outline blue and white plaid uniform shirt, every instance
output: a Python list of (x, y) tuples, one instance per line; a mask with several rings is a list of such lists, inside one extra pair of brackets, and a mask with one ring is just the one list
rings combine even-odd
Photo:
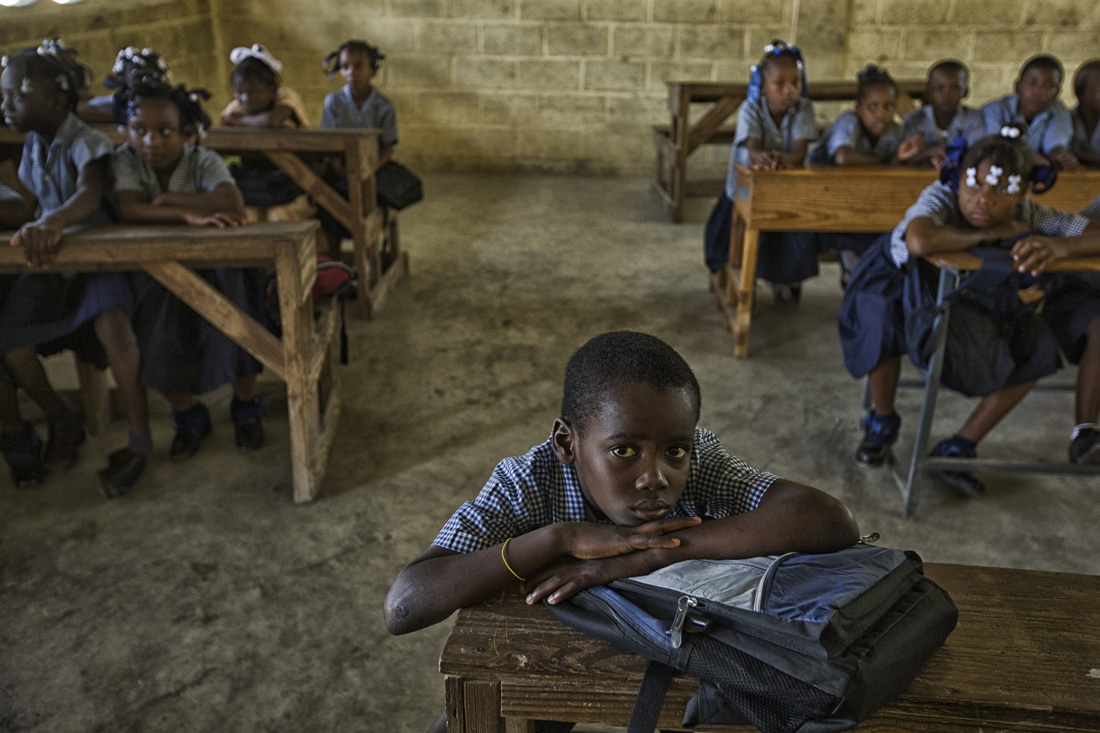
[(1081, 211), (1081, 215), (1091, 220), (1100, 221), (1100, 197), (1097, 197)]
[[(197, 146), (185, 146), (180, 159), (169, 180), (169, 193), (191, 193), (212, 191), (223, 182), (235, 183), (223, 159), (214, 151)], [(145, 202), (151, 201), (163, 192), (156, 174), (148, 163), (127, 143), (117, 149), (115, 156), (115, 191), (131, 190), (140, 191)]]
[(979, 139), (985, 136), (984, 122), (980, 111), (960, 104), (946, 130), (940, 130), (936, 124), (933, 107), (929, 104), (912, 112), (904, 118), (902, 138), (904, 140), (922, 133), (927, 147), (946, 145), (962, 135), (971, 146)]
[[(959, 210), (957, 195), (949, 186), (938, 181), (925, 188), (917, 200), (907, 211), (904, 217), (892, 232), (890, 253), (898, 268), (909, 260), (909, 254), (905, 241), (905, 235), (911, 220), (920, 217), (928, 217), (937, 225), (964, 228), (970, 227)], [(1058, 211), (1050, 207), (1037, 204), (1025, 196), (1013, 213), (1012, 219), (1026, 223), (1033, 232), (1050, 236), (1074, 236), (1081, 235), (1089, 221), (1081, 215)]]
[(1018, 95), (1012, 94), (987, 103), (981, 110), (987, 135), (1000, 134), (1001, 127), (1011, 122), (1024, 129), (1023, 137), (1035, 151), (1045, 156), (1061, 146), (1069, 149), (1073, 133), (1073, 124), (1068, 110), (1062, 102), (1057, 100), (1035, 116), (1029, 125), (1018, 111)]
[[(587, 509), (574, 466), (560, 464), (548, 439), (524, 455), (503, 460), (474, 500), (463, 504), (446, 523), (434, 541), (434, 545), (460, 553), (474, 552), (556, 522), (595, 521), (592, 513)], [(727, 453), (716, 436), (701, 427), (695, 429), (688, 480), (681, 499), (667, 517), (700, 516), (707, 518), (722, 518), (754, 510), (777, 476), (755, 469)]]
[(834, 164), (836, 152), (843, 146), (849, 146), (857, 153), (875, 156), (881, 163), (890, 164), (902, 139), (902, 126), (895, 119), (872, 145), (855, 111), (847, 110), (840, 115), (824, 132), (819, 142), (813, 147), (808, 156), (808, 162), (815, 164)]
[[(80, 172), (88, 163), (113, 154), (113, 145), (106, 135), (92, 128), (77, 118), (75, 114), (69, 113), (48, 145), (38, 133), (32, 131), (27, 134), (18, 174), (20, 181), (37, 197), (41, 215), (47, 214), (61, 207), (76, 193)], [(106, 209), (102, 208), (87, 219), (87, 223), (109, 223), (111, 219)], [(111, 191), (108, 179), (106, 191)]]
[(819, 136), (812, 101), (803, 96), (785, 115), (777, 127), (768, 110), (766, 97), (761, 96), (754, 102), (744, 102), (738, 107), (735, 137), (728, 167), (726, 193), (729, 198), (734, 199), (736, 176), (734, 163), (749, 164), (748, 150), (744, 145), (749, 138), (759, 139), (763, 151), (777, 150), (789, 153), (799, 140), (814, 141)]
[(355, 104), (349, 85), (345, 85), (341, 90), (329, 94), (325, 98), (321, 123), (321, 128), (381, 128), (380, 145), (394, 144), (398, 143), (398, 138), (395, 108), (391, 101), (374, 87), (361, 107)]
[(1073, 126), (1072, 149), (1075, 153), (1079, 151), (1088, 152), (1095, 154), (1100, 154), (1100, 124), (1095, 128), (1090, 138), (1088, 134), (1083, 120), (1080, 115), (1080, 108), (1078, 107), (1071, 111), (1070, 113)]

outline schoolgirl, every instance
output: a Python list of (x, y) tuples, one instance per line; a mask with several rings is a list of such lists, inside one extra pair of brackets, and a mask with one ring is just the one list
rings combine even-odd
[(933, 65), (928, 72), (923, 106), (906, 116), (903, 122), (903, 141), (919, 135), (924, 149), (910, 162), (928, 162), (938, 169), (946, 158), (946, 145), (956, 139), (963, 136), (971, 145), (985, 135), (983, 119), (979, 110), (969, 107), (962, 103), (969, 93), (969, 70), (963, 63), (953, 60), (944, 60)]
[[(77, 461), (76, 448), (86, 438), (80, 421), (51, 388), (37, 353), (73, 347), (85, 361), (105, 361), (112, 367), (129, 430), (128, 446), (109, 454), (107, 467), (98, 472), (100, 489), (109, 499), (126, 491), (142, 473), (152, 448), (144, 391), (138, 385), (140, 354), (128, 319), (133, 297), (122, 273), (78, 275), (26, 273), (12, 281), (0, 310), (0, 346), (9, 374), (46, 411), (49, 433), (43, 459), (53, 468), (67, 468)], [(37, 218), (18, 229), (10, 244), (21, 247), (30, 267), (39, 269), (51, 263), (62, 244), (62, 229), (76, 223), (94, 224), (111, 222), (104, 203), (112, 147), (108, 138), (85, 125), (74, 115), (80, 74), (67, 55), (49, 41), (36, 49), (28, 49), (7, 60), (0, 85), (3, 90), (3, 112), (10, 127), (27, 135), (19, 170), (20, 181), (37, 198)]]
[[(966, 151), (962, 141), (955, 145), (939, 180), (926, 188), (893, 232), (881, 238), (863, 255), (843, 298), (838, 321), (846, 367), (855, 378), (868, 377), (873, 406), (863, 420), (864, 437), (856, 453), (857, 462), (869, 465), (882, 465), (891, 445), (896, 441), (901, 421), (894, 408), (902, 357), (906, 350), (901, 280), (908, 268), (923, 267), (920, 274), (928, 288), (935, 281), (931, 266), (910, 258), (935, 252), (964, 250), (984, 242), (994, 242), (1032, 231), (1031, 240), (1045, 241), (1044, 237), (1063, 237), (1069, 246), (1090, 241), (1096, 234), (1082, 235), (1090, 223), (1081, 215), (1064, 213), (1034, 203), (1026, 196), (1025, 187), (1037, 178), (1049, 185), (1040, 168), (1035, 170), (1033, 153), (1014, 128), (1006, 127), (1003, 135), (987, 136)], [(1029, 323), (1035, 336), (1033, 344), (1008, 343), (1015, 366), (1002, 383), (987, 393), (959, 431), (933, 448), (933, 456), (976, 457), (976, 444), (1026, 395), (1038, 378), (1053, 373), (1058, 367), (1057, 349), (1050, 332)], [(944, 472), (943, 479), (965, 496), (977, 496), (985, 490), (983, 484), (968, 472)]]
[(1074, 92), (1079, 104), (1070, 112), (1073, 125), (1073, 135), (1071, 145), (1072, 151), (1082, 164), (1089, 166), (1100, 166), (1100, 59), (1093, 59), (1082, 64), (1074, 75)]
[[(777, 39), (765, 48), (765, 54), (758, 64), (752, 67), (747, 97), (738, 110), (735, 138), (731, 151), (725, 191), (712, 210), (705, 229), (705, 260), (711, 273), (722, 272), (728, 259), (732, 209), (736, 183), (735, 163), (761, 170), (795, 167), (803, 163), (810, 142), (817, 138), (817, 126), (808, 92), (804, 63), (800, 50)], [(782, 307), (796, 305), (800, 298), (801, 282), (818, 274), (816, 240), (814, 233), (762, 232), (756, 275), (772, 284), (776, 304)]]
[[(321, 128), (378, 128), (382, 130), (379, 142), (377, 169), (391, 160), (398, 140), (396, 113), (393, 103), (372, 84), (385, 57), (378, 48), (362, 40), (349, 40), (325, 57), (321, 67), (331, 80), (338, 71), (344, 82), (342, 89), (326, 95), (321, 122)], [(326, 234), (329, 256), (339, 260), (341, 241), (350, 236), (350, 232), (323, 208), (319, 214)], [(326, 160), (325, 177), (341, 195), (347, 196), (346, 172), (340, 159)]]
[(136, 79), (143, 77), (157, 77), (166, 82), (171, 82), (172, 76), (167, 64), (161, 55), (150, 49), (130, 46), (119, 51), (112, 68), (112, 73), (106, 77), (103, 83), (108, 89), (114, 89), (113, 93), (94, 97), (79, 105), (77, 111), (79, 117), (89, 123), (116, 123), (123, 126), (127, 123), (127, 111), (128, 91)]
[[(115, 183), (120, 219), (126, 222), (176, 222), (196, 226), (234, 227), (245, 223), (242, 197), (222, 159), (215, 152), (187, 142), (199, 138), (210, 122), (200, 103), (209, 93), (167, 84), (158, 76), (140, 78), (130, 90), (127, 128), (130, 141), (117, 150), (115, 160)], [(196, 397), (231, 382), (234, 394), (230, 407), (238, 449), (253, 450), (263, 444), (262, 404), (255, 392), (255, 377), (262, 365), (146, 273), (133, 274), (135, 305), (134, 325), (142, 353), (142, 385), (160, 391), (171, 406), (176, 431), (169, 453), (171, 460), (183, 460), (198, 452), (202, 439), (212, 431), (209, 409)], [(199, 274), (255, 319), (264, 322), (262, 271), (252, 267), (203, 270)]]
[[(236, 47), (229, 56), (235, 65), (229, 76), (235, 97), (222, 111), (219, 124), (229, 126), (302, 129), (310, 127), (309, 117), (299, 95), (292, 89), (282, 86), (280, 76), (283, 66), (265, 47), (258, 44), (249, 47)], [(230, 168), (241, 190), (247, 207), (246, 214), (249, 221), (305, 220), (315, 218), (316, 210), (306, 194), (283, 172), (263, 155), (245, 155), (239, 164)]]
[(1038, 164), (1049, 165), (1058, 170), (1074, 170), (1081, 164), (1071, 150), (1073, 124), (1068, 110), (1058, 98), (1064, 78), (1064, 70), (1060, 60), (1047, 54), (1031, 57), (1023, 66), (1015, 85), (1015, 93), (986, 103), (981, 110), (987, 134), (995, 134), (1005, 125), (1017, 126), (1024, 134), (1024, 138), (1036, 154)]

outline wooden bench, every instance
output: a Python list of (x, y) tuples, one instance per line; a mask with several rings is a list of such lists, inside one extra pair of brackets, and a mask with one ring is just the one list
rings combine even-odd
[[(727, 124), (747, 95), (748, 83), (671, 81), (666, 83), (668, 87), (668, 106), (671, 118), (668, 126), (654, 126), (653, 136), (656, 152), (656, 172), (653, 188), (663, 202), (672, 222), (682, 222), (683, 199), (687, 196), (716, 195), (724, 189), (725, 179), (691, 181), (687, 180), (687, 159), (703, 145), (715, 144), (732, 145), (735, 130)], [(824, 81), (809, 84), (809, 94), (812, 101), (854, 101), (857, 89), (857, 81)], [(922, 99), (925, 89), (925, 80), (898, 80), (899, 92), (913, 99)], [(703, 116), (692, 122), (692, 105), (710, 104)]]
[[(955, 733), (962, 731), (1100, 731), (1100, 583), (1098, 576), (928, 563), (925, 573), (948, 591), (959, 608), (959, 625), (905, 693), (857, 728), (865, 732), (929, 731)], [(461, 611), (439, 660), (444, 675), (449, 733), (532, 733), (534, 719), (626, 726), (644, 673), (645, 660), (563, 626), (542, 606), (528, 607), (518, 595), (505, 595)], [(681, 729), (683, 707), (698, 687), (696, 679), (676, 676), (660, 716), (661, 729)], [(694, 730), (754, 730), (749, 728), (712, 727)]]
[[(936, 180), (937, 173), (930, 168), (899, 166), (862, 166), (850, 167), (820, 166), (778, 171), (756, 171), (736, 164), (736, 182), (729, 258), (721, 287), (716, 288), (717, 303), (723, 311), (726, 325), (733, 332), (735, 356), (748, 357), (760, 231), (837, 232), (885, 232), (893, 229), (926, 186)], [(1066, 211), (1079, 211), (1100, 194), (1100, 169), (1061, 174), (1057, 185), (1045, 194), (1035, 197), (1036, 202)]]
[[(388, 222), (383, 220), (383, 210), (378, 207), (374, 175), (377, 159), (379, 129), (280, 130), (232, 127), (211, 127), (202, 141), (202, 145), (224, 155), (263, 154), (282, 170), (320, 205), (348, 229), (354, 242), (354, 265), (358, 274), (358, 299), (363, 315), (368, 317), (382, 306), (387, 294), (407, 271), (407, 254), (400, 249), (397, 218), (394, 211)], [(308, 159), (320, 156), (339, 156), (343, 161), (349, 182), (347, 197), (342, 196), (315, 172)], [(0, 132), (0, 161), (6, 157), (17, 161), (23, 144), (23, 135), (4, 127)], [(118, 145), (128, 140), (114, 125), (96, 125)], [(388, 250), (383, 253), (383, 235), (385, 229)]]
[[(1100, 475), (1100, 464), (1074, 464), (1067, 461), (1002, 460), (931, 457), (927, 455), (929, 441), (940, 383), (950, 317), (950, 302), (945, 305), (945, 315), (934, 337), (935, 348), (923, 380), (917, 384), (923, 389), (922, 403), (915, 441), (907, 475), (902, 475), (892, 450), (889, 457), (890, 469), (902, 493), (904, 517), (909, 518), (915, 511), (922, 475), (929, 470), (949, 470), (1043, 473), (1086, 475)], [(945, 294), (956, 288), (962, 272), (975, 270), (981, 267), (981, 259), (967, 251), (931, 254), (925, 258), (940, 270), (940, 279), (937, 292), (937, 302), (943, 304)], [(1100, 272), (1100, 256), (1088, 256), (1057, 261), (1050, 266), (1050, 271), (1073, 272)], [(1055, 385), (1071, 389), (1070, 385)]]
[[(260, 223), (225, 229), (180, 226), (124, 225), (85, 229), (66, 234), (56, 261), (46, 273), (62, 269), (82, 271), (143, 269), (286, 382), (290, 441), (290, 464), (295, 502), (308, 502), (317, 496), (340, 412), (339, 375), (334, 363), (340, 309), (329, 306), (322, 308), (322, 317), (315, 323), (311, 288), (316, 276), (315, 238), (320, 223), (313, 221)], [(203, 267), (275, 266), (282, 328), (281, 340), (241, 310), (194, 271)], [(20, 249), (0, 245), (0, 272), (26, 272), (25, 260)], [(12, 233), (0, 233), (0, 242), (6, 242)]]

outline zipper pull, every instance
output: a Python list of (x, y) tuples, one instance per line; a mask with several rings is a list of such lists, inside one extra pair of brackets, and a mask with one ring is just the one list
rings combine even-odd
[(680, 648), (682, 641), (682, 630), (684, 625), (687, 620), (690, 609), (695, 607), (699, 604), (696, 599), (686, 595), (679, 597), (677, 605), (677, 611), (670, 628), (666, 633), (670, 635), (671, 639), (671, 646), (674, 650)]
[(856, 544), (867, 545), (877, 541), (880, 537), (879, 533), (875, 532), (870, 533), (870, 534), (862, 536)]

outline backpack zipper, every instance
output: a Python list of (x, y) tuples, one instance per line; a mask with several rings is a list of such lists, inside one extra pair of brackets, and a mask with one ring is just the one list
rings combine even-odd
[(788, 552), (775, 559), (767, 569), (761, 578), (758, 583), (756, 595), (752, 610), (758, 612), (764, 612), (768, 595), (775, 576), (781, 563), (799, 553), (793, 552)]
[(670, 636), (672, 649), (679, 649), (682, 644), (682, 633), (684, 625), (688, 618), (690, 610), (698, 606), (698, 602), (696, 598), (687, 595), (683, 595), (678, 599), (676, 614), (670, 627), (666, 633)]

